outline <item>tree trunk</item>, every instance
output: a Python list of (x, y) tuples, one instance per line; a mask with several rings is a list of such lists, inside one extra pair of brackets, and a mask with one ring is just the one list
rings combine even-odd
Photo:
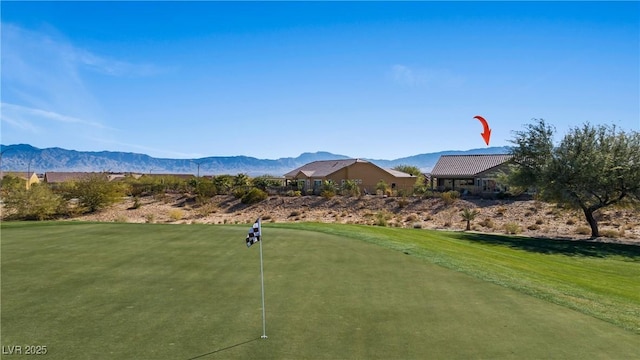
[(470, 220), (467, 220), (466, 227), (466, 231), (470, 231)]
[(596, 238), (599, 237), (599, 233), (598, 226), (597, 222), (593, 215), (593, 214), (595, 210), (593, 210), (589, 208), (583, 207), (583, 211), (585, 215), (586, 219), (590, 226), (591, 230), (591, 234), (592, 238)]

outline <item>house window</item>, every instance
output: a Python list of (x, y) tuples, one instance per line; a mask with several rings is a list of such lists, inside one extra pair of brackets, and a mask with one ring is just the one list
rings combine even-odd
[(488, 192), (492, 192), (496, 191), (496, 184), (495, 180), (489, 179), (484, 179), (482, 180), (483, 186), (483, 191)]

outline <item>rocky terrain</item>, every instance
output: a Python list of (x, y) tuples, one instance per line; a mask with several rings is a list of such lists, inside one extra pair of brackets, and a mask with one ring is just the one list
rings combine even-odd
[[(590, 230), (581, 211), (561, 208), (555, 205), (532, 200), (520, 201), (508, 200), (458, 199), (449, 204), (438, 198), (425, 199), (372, 196), (352, 197), (338, 196), (328, 199), (318, 196), (300, 196), (296, 197), (270, 196), (267, 200), (248, 206), (231, 196), (218, 196), (203, 204), (198, 204), (195, 198), (184, 195), (174, 194), (161, 197), (147, 197), (136, 200), (129, 198), (97, 213), (76, 217), (69, 220), (145, 223), (215, 224), (238, 223), (250, 224), (258, 217), (262, 217), (263, 222), (315, 222), (361, 224), (383, 226), (461, 231), (465, 230), (466, 224), (461, 215), (463, 209), (470, 208), (479, 212), (471, 223), (471, 231), (490, 233), (515, 233), (524, 236), (566, 239), (590, 239)], [(598, 241), (628, 243), (640, 245), (640, 215), (637, 210), (610, 208), (597, 213), (601, 235)]]

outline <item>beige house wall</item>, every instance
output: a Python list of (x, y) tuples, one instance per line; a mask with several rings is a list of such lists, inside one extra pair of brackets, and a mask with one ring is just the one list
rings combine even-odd
[(362, 192), (366, 191), (371, 194), (375, 193), (378, 182), (382, 180), (395, 189), (412, 189), (416, 182), (417, 177), (396, 177), (376, 166), (370, 163), (356, 163), (339, 170), (325, 177), (313, 177), (308, 178), (307, 187), (313, 188), (315, 184), (322, 184), (322, 181), (329, 180), (333, 181), (337, 186), (341, 186), (344, 180), (354, 180)]
[(25, 183), (26, 189), (29, 189), (32, 185), (40, 182), (40, 180), (35, 172), (31, 172), (33, 173), (29, 174), (26, 172), (16, 172), (12, 171), (10, 172), (6, 172), (2, 171), (2, 177), (7, 176), (12, 176), (22, 180), (26, 182)]
[(325, 177), (309, 177), (304, 180), (307, 180), (306, 187), (312, 189), (314, 188), (314, 184), (321, 186), (323, 181), (328, 180), (332, 181), (338, 186), (342, 185), (343, 180), (354, 180), (357, 184), (362, 192), (367, 192), (375, 195), (377, 183), (381, 180), (385, 181), (388, 185), (394, 189), (412, 189), (418, 177), (396, 177), (380, 168), (370, 163), (362, 163), (358, 162), (337, 171)]

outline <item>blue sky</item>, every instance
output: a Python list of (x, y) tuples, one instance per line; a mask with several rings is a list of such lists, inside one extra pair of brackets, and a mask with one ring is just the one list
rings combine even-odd
[(296, 156), (303, 152), (327, 151), (358, 158), (393, 159), (424, 153), (485, 147), (481, 124), (472, 117), (482, 115), (492, 128), (491, 146), (502, 146), (534, 118), (543, 118), (556, 127), (559, 136), (582, 123), (613, 124), (625, 130), (640, 131), (640, 2), (138, 2), (1, 2), (2, 73), (1, 94), (1, 144), (27, 143), (41, 148), (56, 147), (86, 151), (127, 151), (168, 158), (245, 155), (265, 159)]

